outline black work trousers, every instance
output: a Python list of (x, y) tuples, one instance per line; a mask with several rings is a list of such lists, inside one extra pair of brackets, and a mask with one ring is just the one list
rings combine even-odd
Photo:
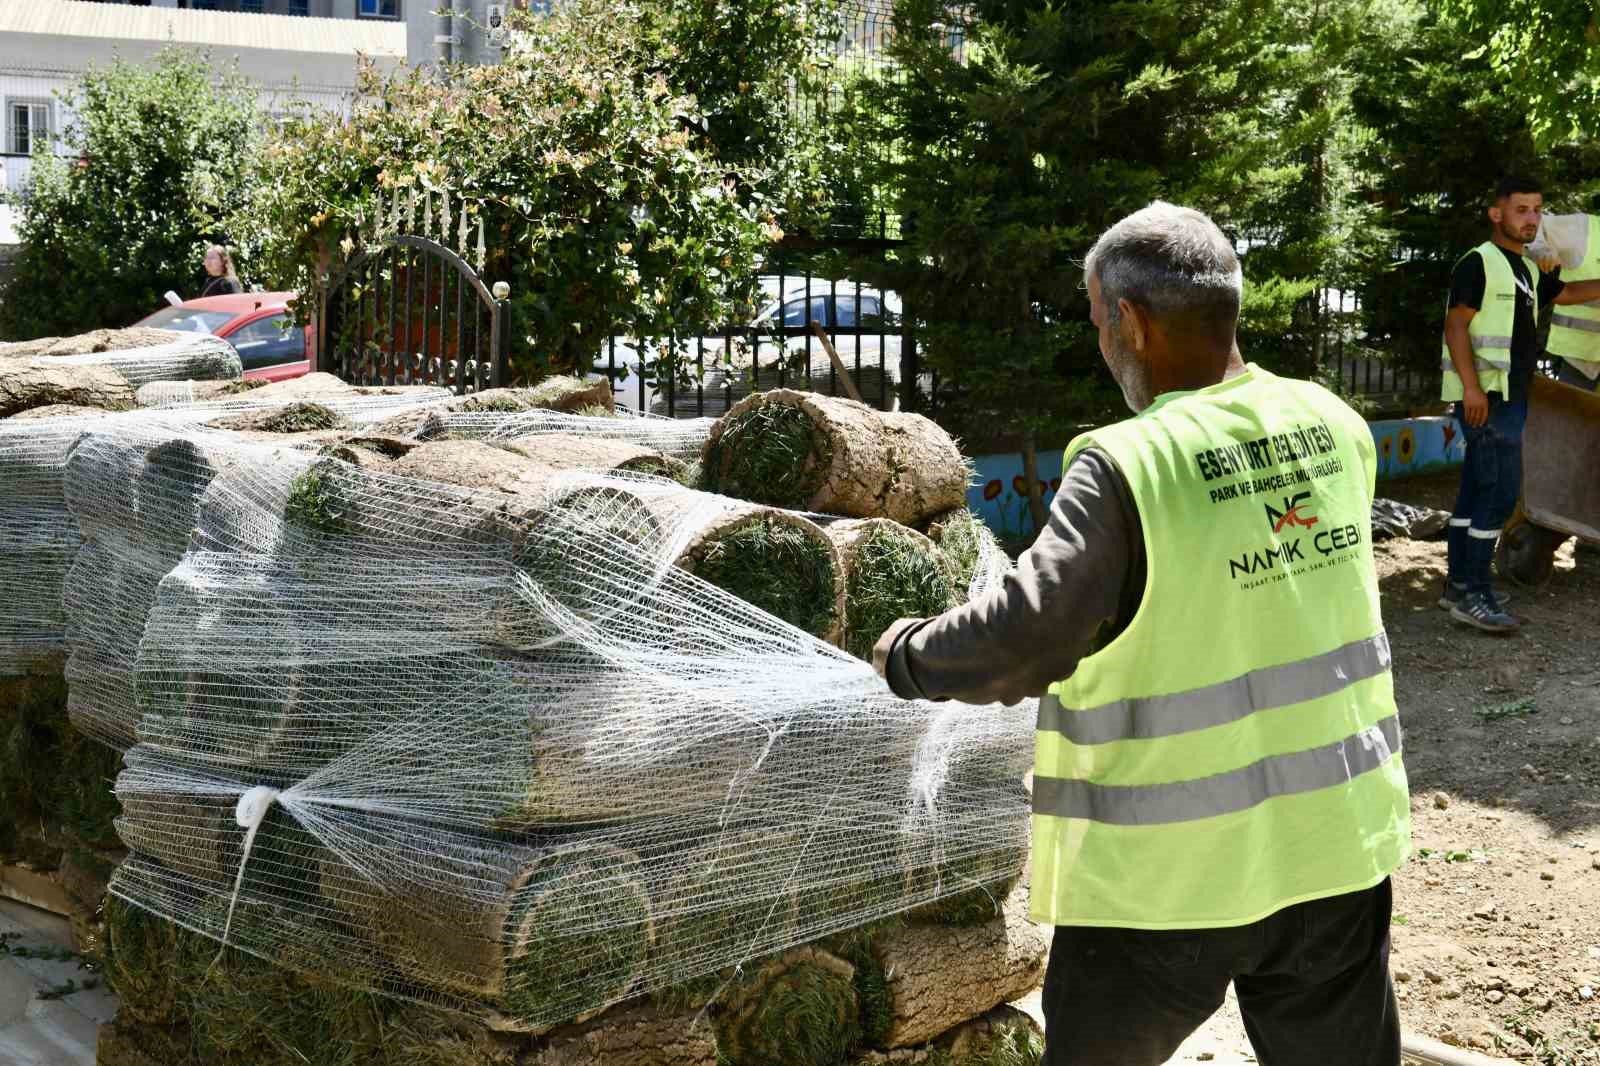
[(1391, 887), (1387, 879), (1376, 888), (1291, 906), (1255, 923), (1235, 928), (1159, 931), (1064, 926), (1056, 928), (1043, 991), (1047, 1041), (1042, 1066), (1159, 1066), (1223, 1004), (1228, 984), (1233, 981), (1247, 1032), (1261, 1066), (1398, 1066), (1401, 1061), (1399, 1014), (1388, 970)]

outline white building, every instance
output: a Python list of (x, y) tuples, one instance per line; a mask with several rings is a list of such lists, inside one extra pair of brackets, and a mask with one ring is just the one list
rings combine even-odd
[[(383, 68), (393, 68), (405, 60), (406, 24), (395, 17), (400, 0), (204, 0), (211, 7), (231, 6), (232, 11), (194, 9), (202, 0), (154, 0), (154, 6), (69, 0), (0, 0), (0, 164), (5, 185), (14, 189), (27, 182), (30, 155), (40, 137), (58, 138), (73, 118), (61, 97), (89, 67), (109, 64), (116, 56), (132, 62), (146, 61), (169, 44), (208, 54), (216, 65), (236, 63), (241, 74), (261, 89), (261, 106), (269, 113), (282, 111), (294, 99), (347, 111), (354, 89), (358, 53), (369, 57)], [(0, 244), (10, 220), (0, 217)], [(370, 9), (380, 17), (359, 17)]]

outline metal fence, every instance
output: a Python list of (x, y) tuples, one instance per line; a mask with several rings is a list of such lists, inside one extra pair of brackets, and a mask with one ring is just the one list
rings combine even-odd
[[(1319, 293), (1314, 312), (1318, 324), (1315, 360), (1320, 379), (1345, 396), (1362, 401), (1364, 406), (1377, 413), (1401, 413), (1417, 407), (1435, 406), (1439, 403), (1441, 370), (1399, 363), (1393, 355), (1385, 352), (1386, 339), (1365, 334), (1359, 295), (1330, 288)], [(1553, 378), (1558, 371), (1558, 360), (1542, 352), (1535, 365), (1535, 372)]]
[(914, 340), (896, 296), (857, 282), (833, 280), (804, 272), (763, 277), (762, 297), (752, 318), (699, 336), (643, 339), (614, 336), (604, 344), (593, 369), (611, 380), (616, 403), (631, 410), (671, 417), (717, 417), (751, 392), (787, 388), (855, 398), (884, 411), (916, 406), (919, 395), (932, 393), (934, 382), (918, 374)]
[[(625, 408), (668, 417), (718, 417), (751, 392), (787, 388), (845, 397), (853, 395), (881, 410), (917, 410), (934, 415), (946, 395), (937, 375), (921, 366), (912, 318), (895, 295), (858, 283), (798, 272), (765, 278), (762, 303), (752, 319), (689, 337), (644, 339), (613, 337), (604, 344), (593, 369), (611, 380), (616, 402)], [(1375, 412), (1397, 412), (1437, 402), (1440, 375), (1395, 362), (1363, 332), (1359, 296), (1330, 288), (1317, 294), (1305, 310), (1310, 345), (1305, 362), (1319, 380)], [(838, 359), (830, 357), (820, 337), (825, 336)]]
[(1343, 395), (1362, 399), (1369, 405), (1380, 408), (1401, 408), (1427, 402), (1438, 395), (1439, 375), (1400, 365), (1384, 354), (1363, 330), (1360, 295), (1339, 289), (1323, 289), (1316, 295), (1313, 308), (1315, 364), (1320, 378)]

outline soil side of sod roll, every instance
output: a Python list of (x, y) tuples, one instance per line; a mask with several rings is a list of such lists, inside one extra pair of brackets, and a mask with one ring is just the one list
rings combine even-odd
[(556, 470), (583, 470), (604, 473), (632, 473), (659, 476), (685, 485), (689, 470), (688, 465), (647, 447), (622, 441), (574, 434), (536, 434), (499, 442), (500, 447)]
[(1006, 898), (1000, 915), (979, 925), (964, 927), (906, 924), (890, 929), (872, 943), (872, 956), (887, 993), (888, 1025), (872, 1036), (878, 1047), (897, 1048), (918, 1046), (1002, 1003), (1012, 1002), (1033, 990), (1043, 978), (1051, 931), (1028, 920), (1026, 887), (1019, 883)]
[(109, 366), (56, 364), (30, 358), (0, 362), (0, 418), (10, 417), (31, 409), (61, 405), (67, 405), (113, 411), (131, 410), (135, 405), (135, 388), (121, 373)]
[[(499, 883), (488, 883), (477, 869), (461, 877), (444, 872), (457, 890), (442, 892), (435, 872), (415, 881), (397, 871), (380, 887), (338, 859), (326, 857), (321, 864), (321, 893), (405, 978), (448, 995), (500, 1011), (504, 1029), (538, 1033), (570, 1019), (581, 1019), (626, 997), (643, 971), (654, 937), (649, 898), (636, 858), (616, 847), (556, 848), (508, 867)], [(574, 924), (594, 932), (567, 933)], [(439, 859), (445, 867), (456, 860)]]
[(773, 506), (852, 517), (884, 517), (905, 525), (917, 525), (938, 514), (963, 505), (970, 470), (951, 436), (924, 416), (902, 412), (880, 412), (855, 401), (782, 389), (752, 395), (741, 401), (713, 426), (702, 454), (702, 479), (709, 490)]

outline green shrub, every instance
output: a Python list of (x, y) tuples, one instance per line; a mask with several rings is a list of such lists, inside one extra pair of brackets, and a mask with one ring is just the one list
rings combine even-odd
[(102, 327), (124, 328), (162, 306), (164, 290), (195, 291), (202, 280), (205, 244), (231, 242), (222, 220), (247, 208), (252, 198), (250, 175), (259, 123), (254, 94), (233, 71), (218, 72), (206, 58), (172, 46), (144, 65), (121, 61), (88, 71), (66, 98), (77, 118), (62, 134), (71, 157), (60, 158), (46, 145), (35, 146), (29, 189), (4, 195), (19, 210), (18, 233), (23, 244), (0, 302), (0, 337), (12, 339), (75, 334)]

